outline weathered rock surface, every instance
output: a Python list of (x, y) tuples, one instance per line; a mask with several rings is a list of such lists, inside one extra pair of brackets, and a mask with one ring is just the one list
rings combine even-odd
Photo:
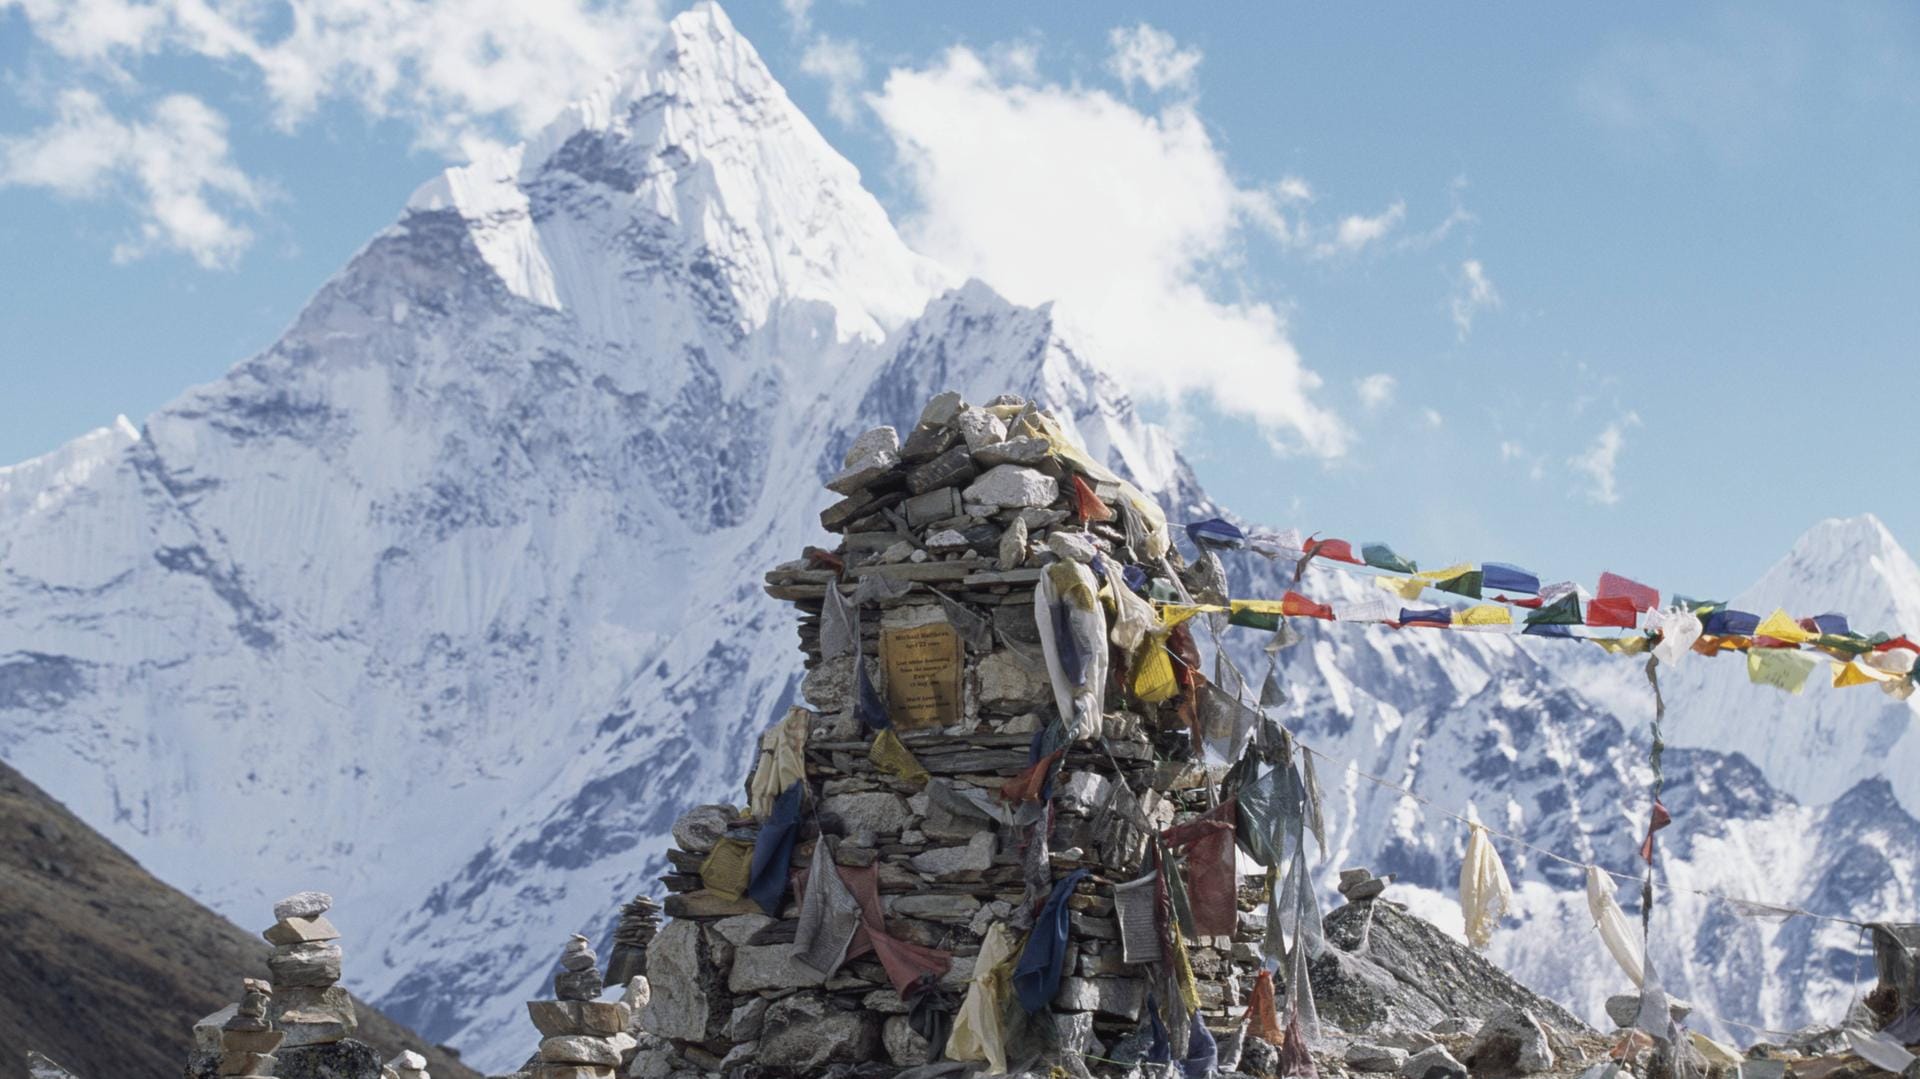
[(316, 918), (330, 910), (332, 905), (332, 898), (330, 894), (317, 891), (303, 891), (286, 897), (275, 903), (272, 913), (277, 921), (292, 918)]
[(1469, 1074), (1466, 1068), (1442, 1046), (1436, 1044), (1408, 1058), (1398, 1071), (1402, 1079), (1468, 1079)]
[(1481, 1026), (1463, 1060), (1477, 1076), (1508, 1075), (1531, 1075), (1552, 1069), (1555, 1060), (1546, 1029), (1528, 1009), (1510, 1006), (1489, 1019)]
[(1594, 1033), (1585, 1024), (1559, 1005), (1527, 989), (1485, 958), (1390, 901), (1350, 903), (1331, 912), (1324, 921), (1330, 947), (1310, 964), (1310, 978), (1320, 1015), (1348, 1031), (1426, 1029), (1449, 1018), (1466, 1017), (1484, 1021), (1512, 1008), (1526, 1009), (1551, 1034), (1562, 1039)]
[(841, 1009), (819, 993), (801, 992), (771, 1003), (765, 1016), (759, 1043), (758, 1060), (765, 1065), (805, 1071), (836, 1063), (860, 1063), (877, 1059), (882, 1049), (880, 1016), (861, 1010)]
[(348, 1038), (334, 1042), (281, 1049), (277, 1055), (278, 1061), (275, 1074), (280, 1079), (378, 1079), (381, 1073), (381, 1059), (372, 1046), (357, 1040)]

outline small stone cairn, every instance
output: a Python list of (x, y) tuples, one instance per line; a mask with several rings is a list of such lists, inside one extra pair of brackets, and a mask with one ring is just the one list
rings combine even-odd
[(269, 1077), (275, 1074), (278, 1059), (273, 1055), (287, 1037), (284, 1031), (275, 1029), (267, 1016), (273, 996), (272, 986), (268, 982), (247, 977), (242, 984), (242, 995), (233, 1015), (222, 1024), (219, 1041), (220, 1055), (217, 1072), (221, 1076)]
[(386, 1063), (382, 1069), (383, 1079), (430, 1079), (425, 1057), (414, 1050), (403, 1050)]
[(661, 906), (649, 896), (641, 894), (623, 906), (613, 936), (613, 950), (608, 962), (604, 982), (607, 987), (628, 985), (633, 978), (646, 974), (648, 949), (659, 930)]
[(342, 950), (337, 942), (341, 934), (325, 916), (333, 904), (330, 894), (307, 890), (280, 900), (274, 907), (275, 923), (261, 934), (273, 947), (267, 963), (276, 992), (271, 999), (271, 1017), (276, 1027), (285, 1034), (287, 1049), (333, 1043), (349, 1037), (357, 1030), (357, 1018), (349, 993), (337, 985), (342, 969)]
[[(596, 956), (587, 937), (575, 933), (563, 950), (553, 984), (556, 1000), (531, 1000), (527, 1006), (532, 1022), (543, 1037), (536, 1054), (525, 1070), (535, 1079), (609, 1079), (632, 1058), (638, 1042), (628, 1030), (633, 1011), (627, 1002), (605, 1002), (598, 1000), (602, 987)], [(635, 978), (642, 987), (646, 979)]]

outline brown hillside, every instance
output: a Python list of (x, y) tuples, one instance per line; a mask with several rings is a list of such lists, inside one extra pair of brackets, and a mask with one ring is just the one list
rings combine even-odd
[[(267, 944), (152, 875), (9, 766), (0, 762), (0, 1079), (26, 1076), (25, 1053), (37, 1048), (86, 1079), (135, 1079), (181, 1075), (194, 1021), (236, 999), (242, 975), (266, 976)], [(385, 1059), (407, 1047), (426, 1054), (434, 1079), (477, 1079), (477, 1073), (359, 1001), (360, 1037), (374, 1045)]]

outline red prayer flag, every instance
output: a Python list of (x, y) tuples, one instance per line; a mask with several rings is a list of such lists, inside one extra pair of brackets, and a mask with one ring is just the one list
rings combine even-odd
[(1632, 628), (1636, 625), (1636, 609), (1628, 597), (1614, 596), (1605, 598), (1597, 597), (1588, 603), (1586, 614), (1586, 624), (1590, 626)]
[(1657, 608), (1659, 604), (1659, 594), (1658, 590), (1610, 572), (1603, 572), (1599, 580), (1596, 592), (1596, 599), (1622, 598), (1628, 600), (1636, 612)]
[(1288, 616), (1303, 616), (1333, 621), (1333, 614), (1329, 605), (1315, 602), (1295, 591), (1287, 591), (1282, 598), (1282, 614)]
[(1493, 601), (1518, 607), (1530, 609), (1540, 609), (1544, 604), (1544, 600), (1538, 596), (1516, 599), (1501, 595), (1496, 595)]
[(1309, 540), (1305, 546), (1306, 553), (1310, 556), (1315, 556), (1357, 565), (1365, 565), (1361, 558), (1356, 557), (1349, 542), (1341, 539), (1328, 539), (1324, 540)]
[(1640, 850), (1640, 857), (1651, 866), (1653, 859), (1654, 834), (1671, 824), (1672, 820), (1669, 812), (1663, 804), (1656, 799), (1653, 806), (1649, 828)]
[(1874, 646), (1874, 651), (1879, 652), (1889, 651), (1897, 648), (1901, 648), (1920, 653), (1920, 646), (1902, 635)]
[(1113, 519), (1115, 512), (1100, 499), (1081, 475), (1075, 474), (1072, 478), (1072, 492), (1076, 516), (1081, 522), (1106, 521)]
[(999, 797), (1010, 803), (1017, 804), (1038, 799), (1045, 784), (1049, 772), (1066, 750), (1062, 749), (1051, 753), (1030, 765), (1002, 786)]

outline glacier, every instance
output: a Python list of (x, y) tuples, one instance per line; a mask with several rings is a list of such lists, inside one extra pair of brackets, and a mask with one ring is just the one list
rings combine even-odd
[[(1016, 393), (1048, 402), (1095, 455), (1160, 499), (1176, 522), (1221, 514), (1175, 446), (1045, 307), (1022, 307), (910, 250), (857, 173), (812, 126), (715, 4), (677, 16), (650, 62), (613, 78), (527, 142), (435, 177), (315, 295), (276, 344), (134, 425), (124, 418), (0, 475), (0, 754), (159, 875), (244, 925), (264, 924), (272, 897), (315, 885), (335, 892), (351, 987), (482, 1068), (510, 1068), (532, 1047), (520, 1003), (540, 994), (554, 947), (574, 930), (606, 940), (617, 905), (661, 873), (669, 823), (689, 805), (737, 798), (758, 732), (795, 698), (799, 669), (789, 612), (760, 592), (760, 573), (811, 544), (841, 450), (866, 426), (909, 423), (933, 392)], [(1554, 642), (1315, 625), (1278, 659), (1289, 724), (1329, 756), (1561, 853), (1629, 872), (1646, 808), (1649, 701), (1638, 668)], [(1909, 915), (1920, 905), (1914, 706), (1860, 690), (1784, 699), (1747, 685), (1735, 662), (1687, 664), (1670, 677), (1668, 879), (1679, 887), (1792, 902), (1854, 919)], [(1727, 1022), (1783, 1029), (1839, 1016), (1861, 975), (1858, 932), (1837, 922), (1750, 920), (1688, 892), (1663, 892), (1654, 941), (1670, 989)], [(1324, 769), (1333, 859), (1401, 875), (1395, 896), (1446, 925), (1463, 832), (1437, 810), (1330, 763)], [(1624, 983), (1590, 929), (1575, 867), (1503, 846), (1520, 906), (1495, 938), (1493, 958), (1589, 1017)], [(1743, 600), (1841, 606), (1866, 630), (1917, 622), (1920, 570), (1874, 519), (1823, 522)], [(1277, 596), (1290, 570), (1246, 554), (1228, 566), (1235, 595)], [(1364, 595), (1365, 581), (1311, 567), (1306, 587), (1325, 598)], [(1265, 664), (1257, 636), (1230, 629), (1220, 639), (1245, 670)]]

